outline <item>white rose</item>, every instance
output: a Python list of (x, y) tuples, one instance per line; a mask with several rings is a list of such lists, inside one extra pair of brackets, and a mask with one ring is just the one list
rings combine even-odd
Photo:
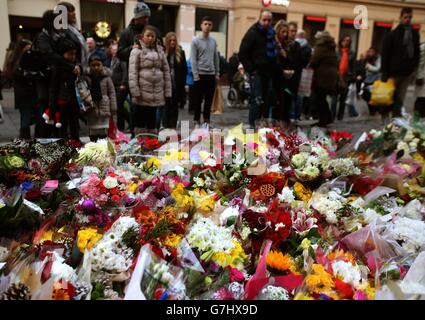
[(110, 189), (116, 188), (118, 186), (118, 182), (116, 178), (112, 177), (107, 177), (106, 180), (105, 178), (103, 183), (105, 187), (105, 188)]

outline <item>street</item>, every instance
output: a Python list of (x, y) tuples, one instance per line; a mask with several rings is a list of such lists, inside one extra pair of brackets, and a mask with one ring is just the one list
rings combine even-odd
[[(357, 109), (360, 114), (359, 118), (351, 118), (347, 117), (342, 121), (337, 121), (330, 125), (328, 130), (345, 130), (357, 135), (369, 130), (382, 127), (380, 116), (372, 117), (368, 116), (367, 106), (364, 101), (358, 101), (357, 105)], [(1, 102), (4, 112), (5, 122), (0, 125), (0, 143), (7, 143), (19, 136), (19, 128), (20, 116), (19, 111), (14, 108), (14, 94), (12, 89), (7, 89), (3, 91), (4, 100)], [(248, 115), (248, 109), (234, 108), (229, 108), (226, 102), (225, 112), (221, 115), (212, 115), (212, 128), (230, 128), (241, 123), (247, 123)], [(413, 88), (411, 88), (406, 99), (407, 112), (411, 113), (413, 108)], [(189, 121), (193, 120), (193, 116), (189, 114), (186, 106), (185, 110), (180, 112), (180, 120), (185, 120)], [(81, 136), (83, 142), (88, 142), (86, 125), (81, 122)], [(301, 121), (299, 124), (300, 127), (307, 129), (316, 121)], [(227, 98), (228, 87), (223, 87), (223, 96)]]

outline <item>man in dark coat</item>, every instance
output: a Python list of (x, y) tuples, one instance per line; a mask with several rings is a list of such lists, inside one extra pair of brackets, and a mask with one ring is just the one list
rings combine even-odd
[(268, 106), (267, 101), (270, 90), (273, 85), (272, 79), (275, 77), (275, 72), (280, 69), (277, 66), (277, 53), (275, 37), (275, 33), (272, 27), (272, 14), (269, 10), (265, 9), (261, 11), (260, 20), (252, 26), (243, 37), (239, 52), (239, 58), (250, 78), (251, 94), (250, 100), (249, 121), (250, 126), (254, 129), (256, 121), (263, 117), (268, 116)]
[(395, 117), (401, 116), (401, 112), (408, 87), (413, 82), (413, 75), (419, 64), (420, 56), (420, 39), (418, 31), (413, 29), (412, 24), (413, 10), (410, 8), (402, 8), (400, 16), (400, 24), (385, 37), (382, 50), (382, 81), (386, 82), (390, 78), (394, 78), (396, 86), (395, 99), (394, 105), (392, 110)]

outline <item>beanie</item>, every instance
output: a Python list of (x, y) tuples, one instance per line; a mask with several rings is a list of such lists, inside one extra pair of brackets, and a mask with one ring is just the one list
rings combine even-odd
[(138, 2), (134, 10), (134, 18), (137, 19), (143, 17), (150, 17), (151, 15), (151, 11), (148, 5), (142, 0), (138, 0)]
[(57, 48), (60, 55), (70, 51), (75, 50), (77, 49), (76, 44), (75, 46), (74, 42), (69, 39), (65, 38), (61, 38), (58, 42)]

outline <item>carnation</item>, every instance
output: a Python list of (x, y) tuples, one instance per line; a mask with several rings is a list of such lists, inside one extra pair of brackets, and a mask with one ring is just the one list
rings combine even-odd
[(395, 220), (393, 224), (389, 229), (389, 234), (397, 241), (401, 241), (404, 249), (410, 253), (417, 254), (425, 249), (425, 223), (422, 221), (412, 219), (403, 217), (399, 217), (399, 218)]
[(118, 182), (116, 178), (114, 177), (109, 177), (108, 175), (108, 177), (104, 179), (103, 184), (106, 187), (104, 188), (111, 189), (116, 188), (118, 186)]
[(289, 204), (295, 201), (295, 197), (293, 192), (290, 188), (286, 187), (284, 188), (283, 188), (281, 193), (279, 194), (278, 195), (279, 201), (282, 202), (289, 203)]

